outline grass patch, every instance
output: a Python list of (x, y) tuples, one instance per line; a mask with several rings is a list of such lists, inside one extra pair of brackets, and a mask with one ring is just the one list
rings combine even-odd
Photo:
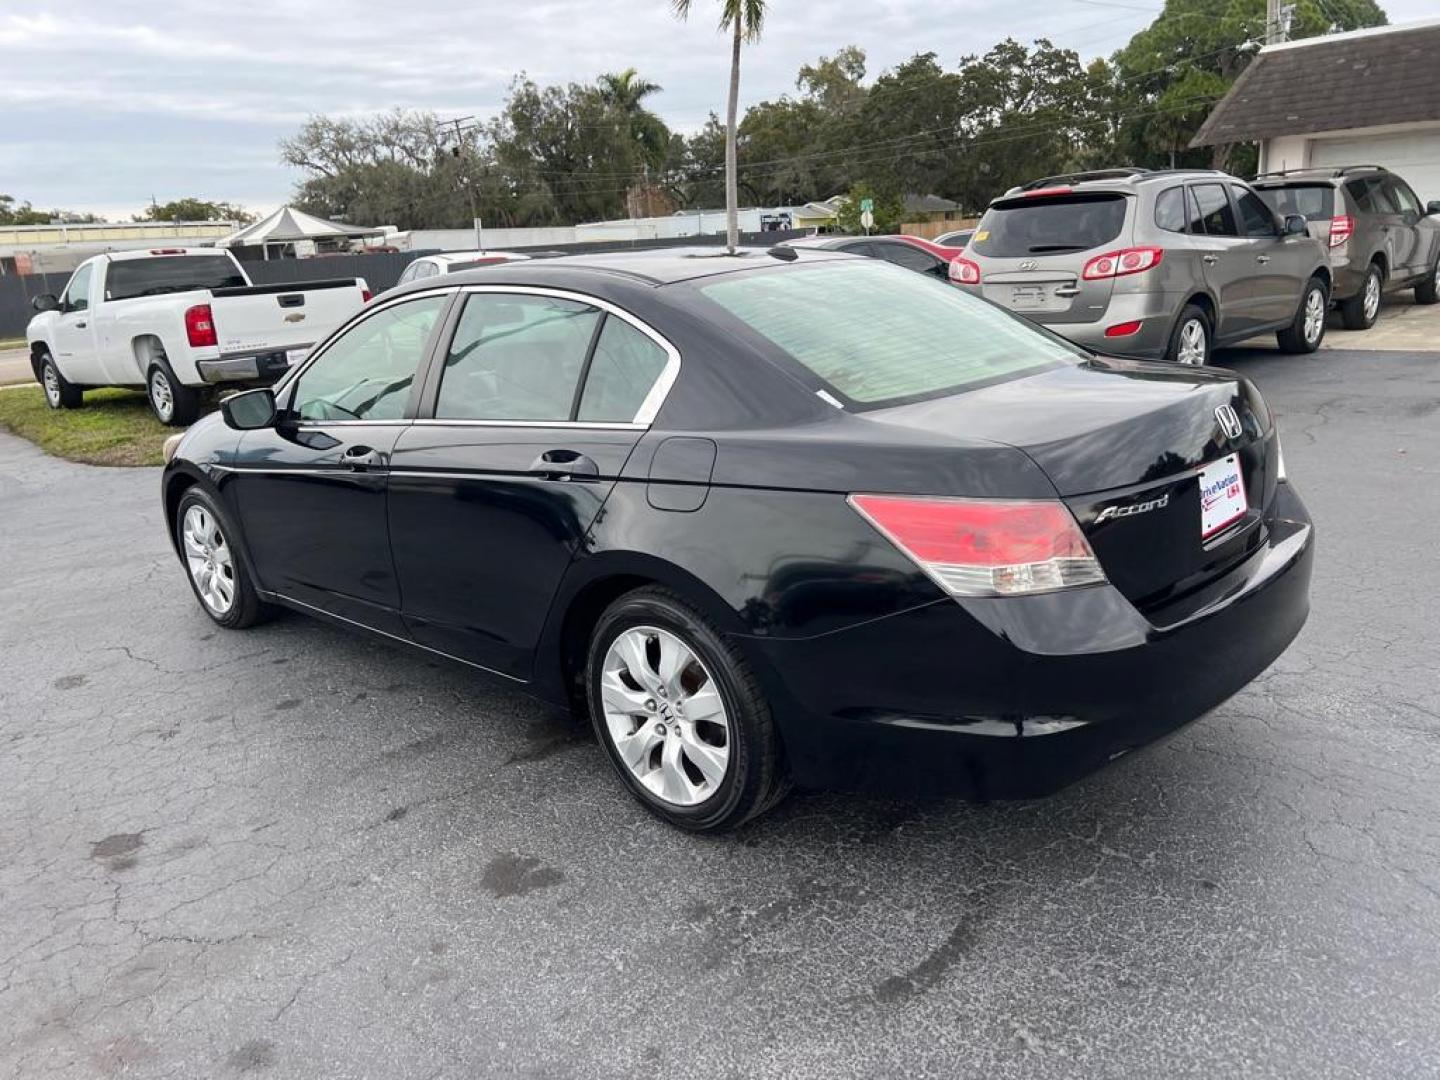
[(31, 441), (48, 453), (73, 461), (105, 466), (138, 466), (163, 464), (162, 447), (165, 438), (179, 430), (161, 425), (149, 410), (144, 392), (113, 389), (86, 391), (82, 407), (75, 410), (51, 410), (45, 402), (42, 390), (38, 387), (0, 391), (0, 426)]

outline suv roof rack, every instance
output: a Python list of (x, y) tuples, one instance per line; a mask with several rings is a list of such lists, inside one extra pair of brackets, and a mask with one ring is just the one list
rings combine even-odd
[(1333, 178), (1337, 178), (1345, 175), (1352, 171), (1369, 170), (1388, 171), (1385, 166), (1374, 164), (1356, 164), (1335, 167), (1323, 166), (1312, 166), (1281, 170), (1273, 170), (1257, 173), (1255, 179), (1282, 177), (1304, 173), (1313, 174), (1327, 174)]
[(1027, 191), (1058, 184), (1071, 184), (1094, 180), (1131, 178), (1147, 174), (1150, 170), (1134, 167), (1119, 167), (1117, 168), (1084, 171), (1046, 176), (1020, 185), (1014, 190)]

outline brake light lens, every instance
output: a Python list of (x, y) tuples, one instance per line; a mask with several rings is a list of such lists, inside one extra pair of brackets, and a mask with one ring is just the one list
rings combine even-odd
[(1115, 338), (1133, 335), (1141, 329), (1142, 321), (1136, 320), (1110, 326), (1105, 329), (1104, 336), (1108, 338)]
[(1105, 575), (1077, 523), (1066, 507), (1058, 501), (1030, 501), (853, 494), (847, 499), (851, 506), (952, 596), (1005, 596), (1044, 592), (1105, 582)]
[(1024, 197), (1041, 197), (1070, 194), (1073, 189), (1068, 186), (1052, 186), (1023, 192)]
[(362, 303), (367, 303), (372, 299), (373, 293), (367, 288), (362, 290)]
[(164, 248), (162, 249), (150, 249), (149, 252), (152, 256), (157, 256), (180, 255), (185, 253), (185, 249), (181, 248)]
[(211, 307), (207, 303), (190, 307), (184, 314), (184, 322), (189, 345), (194, 347), (218, 346), (218, 339), (214, 325)]
[(1093, 258), (1085, 264), (1082, 273), (1083, 280), (1098, 280), (1123, 276), (1147, 271), (1159, 265), (1163, 258), (1163, 249), (1156, 247), (1135, 247), (1108, 252)]
[(981, 277), (979, 265), (973, 261), (960, 257), (951, 258), (948, 270), (949, 279), (953, 282), (972, 285), (980, 283)]
[(1344, 244), (1352, 235), (1354, 231), (1354, 218), (1349, 215), (1338, 215), (1331, 219), (1328, 243), (1333, 248)]

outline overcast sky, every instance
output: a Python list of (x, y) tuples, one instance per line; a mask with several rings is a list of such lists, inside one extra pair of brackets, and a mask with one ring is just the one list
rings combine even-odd
[[(665, 89), (652, 104), (671, 126), (690, 131), (723, 106), (728, 76), (728, 43), (715, 32), (716, 0), (695, 0), (689, 24), (677, 23), (666, 0), (476, 0), (467, 4), (434, 0), (49, 0), (0, 17), (0, 191), (49, 209), (56, 206), (126, 218), (148, 202), (192, 195), (268, 210), (284, 203), (299, 176), (278, 163), (277, 140), (295, 131), (309, 113), (365, 114), (397, 107), (432, 109), (443, 116), (496, 113), (511, 79), (522, 71), (542, 82), (584, 80), (632, 65)], [(919, 51), (934, 51), (947, 67), (1009, 35), (1024, 41), (1043, 35), (1088, 57), (1111, 53), (1158, 13), (1160, 0), (1061, 0), (1022, 5), (1004, 0), (830, 0), (826, 3), (771, 0), (764, 36), (742, 59), (742, 105), (791, 91), (798, 66), (850, 43), (866, 49), (870, 77)], [(1394, 23), (1431, 15), (1434, 0), (1382, 0)]]

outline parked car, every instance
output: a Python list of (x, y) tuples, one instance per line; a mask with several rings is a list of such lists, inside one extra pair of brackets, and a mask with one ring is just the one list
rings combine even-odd
[(586, 715), (620, 779), (649, 810), (687, 830), (730, 827), (772, 806), (790, 784), (962, 794), (983, 799), (1040, 796), (1195, 718), (1243, 687), (1285, 650), (1307, 617), (1313, 528), (1285, 473), (1273, 416), (1255, 387), (1236, 374), (1098, 357), (945, 284), (837, 251), (654, 251), (537, 260), (410, 284), (365, 309), (273, 388), (241, 393), (167, 445), (161, 496), (174, 546), (204, 613), (222, 627), (247, 627), (279, 604), (468, 664)]
[(852, 254), (881, 259), (909, 270), (948, 280), (950, 261), (958, 254), (958, 250), (944, 247), (937, 243), (906, 235), (887, 235), (865, 236), (833, 235), (810, 237), (784, 242), (781, 247), (797, 246), (848, 252)]
[(952, 231), (941, 234), (934, 239), (933, 243), (943, 247), (952, 248), (963, 248), (968, 245), (973, 236), (975, 230), (971, 228)]
[(1440, 300), (1440, 200), (1424, 206), (1404, 179), (1378, 165), (1281, 171), (1263, 174), (1252, 184), (1257, 194), (1276, 214), (1303, 214), (1311, 234), (1327, 248), (1334, 285), (1332, 294), (1347, 330), (1369, 329), (1377, 321), (1384, 294), (1413, 287), (1416, 303), (1433, 304)]
[(442, 253), (418, 257), (409, 263), (398, 279), (397, 286), (414, 281), (445, 274), (513, 261), (529, 259), (528, 255), (510, 252), (473, 250)]
[(364, 279), (352, 278), (253, 286), (240, 263), (229, 252), (202, 248), (167, 248), (107, 253), (85, 260), (73, 273), (60, 297), (40, 294), (32, 302), (38, 313), (26, 328), (32, 366), (50, 408), (78, 408), (85, 390), (110, 386), (144, 388), (154, 415), (164, 424), (184, 426), (198, 416), (201, 392), (208, 385), (272, 381), (371, 298)]
[(1294, 214), (1281, 222), (1245, 183), (1217, 171), (1116, 169), (1045, 178), (1012, 190), (990, 204), (967, 248), (951, 264), (952, 279), (965, 288), (1099, 352), (1200, 365), (1208, 362), (1213, 348), (1274, 330), (1284, 351), (1306, 353), (1317, 349), (1323, 337), (1332, 272), (1322, 245), (1308, 235), (1304, 218)]

